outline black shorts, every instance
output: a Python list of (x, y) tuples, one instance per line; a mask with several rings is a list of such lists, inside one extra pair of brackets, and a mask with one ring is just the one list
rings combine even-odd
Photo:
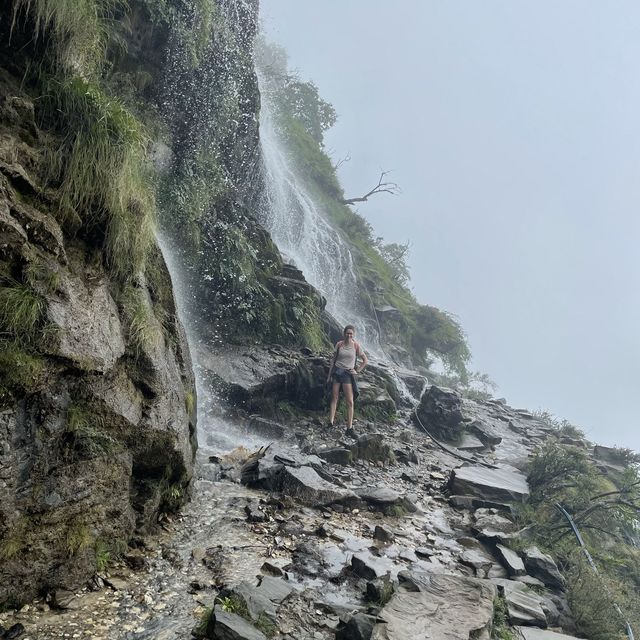
[(340, 368), (336, 368), (333, 372), (333, 377), (332, 375), (333, 382), (343, 384), (352, 384), (352, 380), (351, 375), (346, 369)]

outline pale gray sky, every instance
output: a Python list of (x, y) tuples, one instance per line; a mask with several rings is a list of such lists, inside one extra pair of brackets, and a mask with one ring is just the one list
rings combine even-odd
[(291, 67), (317, 84), (323, 97), (335, 106), (340, 119), (325, 141), (338, 158), (350, 152), (352, 160), (341, 168), (341, 177), (347, 194), (360, 195), (376, 182), (380, 168), (390, 169), (404, 192), (396, 197), (378, 197), (358, 209), (387, 241), (411, 241), (412, 286), (419, 300), (457, 314), (468, 335), (476, 369), (489, 373), (511, 404), (532, 409), (544, 408), (581, 426), (598, 442), (640, 449), (640, 422), (636, 405), (640, 380), (640, 265), (640, 4), (633, 0), (538, 0), (534, 1), (494, 0), (384, 0), (262, 0), (262, 13), (268, 38), (286, 47)]

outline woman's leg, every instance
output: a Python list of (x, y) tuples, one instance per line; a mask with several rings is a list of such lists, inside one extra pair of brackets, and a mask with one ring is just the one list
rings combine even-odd
[(332, 392), (330, 404), (330, 412), (329, 421), (331, 425), (333, 425), (337, 406), (339, 397), (340, 383), (333, 382), (332, 387)]
[(347, 429), (351, 428), (353, 420), (354, 412), (354, 404), (352, 384), (348, 383), (343, 383), (342, 387), (344, 394), (347, 407)]

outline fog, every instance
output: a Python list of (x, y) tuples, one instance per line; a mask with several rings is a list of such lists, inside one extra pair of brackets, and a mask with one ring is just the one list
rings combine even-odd
[(389, 170), (403, 192), (395, 196), (378, 195), (357, 209), (387, 241), (411, 242), (412, 287), (419, 301), (453, 312), (466, 330), (473, 355), (472, 368), (488, 373), (500, 387), (497, 393), (515, 406), (547, 410), (582, 427), (595, 441), (640, 449), (640, 433), (635, 400), (640, 382), (640, 270), (637, 249), (640, 233), (640, 5), (630, 1), (575, 0), (524, 2), (503, 1), (405, 0), (393, 4), (379, 0), (261, 0), (266, 37), (287, 49), (291, 67), (318, 85), (322, 97), (335, 106), (340, 119), (324, 140), (335, 159), (350, 155), (339, 171), (347, 196), (361, 195), (375, 185), (381, 169)]

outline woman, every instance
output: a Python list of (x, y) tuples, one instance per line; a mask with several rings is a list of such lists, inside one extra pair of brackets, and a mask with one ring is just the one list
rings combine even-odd
[[(332, 381), (332, 393), (330, 407), (329, 426), (333, 427), (340, 389), (342, 387), (347, 407), (347, 429), (352, 427), (354, 408), (354, 400), (352, 378), (364, 369), (368, 362), (367, 356), (354, 339), (355, 330), (352, 325), (347, 325), (343, 332), (344, 339), (336, 343), (334, 355), (327, 379), (327, 384)], [(358, 356), (362, 361), (358, 369)]]

